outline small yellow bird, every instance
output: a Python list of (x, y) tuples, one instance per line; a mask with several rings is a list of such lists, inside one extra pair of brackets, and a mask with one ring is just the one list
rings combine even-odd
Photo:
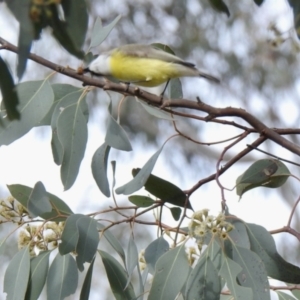
[(96, 59), (92, 61), (88, 67), (83, 70), (85, 72), (100, 76), (111, 76), (122, 82), (129, 83), (133, 83), (139, 86), (150, 87), (154, 87), (168, 81), (173, 78), (186, 77), (203, 77), (216, 83), (220, 83), (219, 79), (210, 75), (199, 71), (193, 63), (186, 62), (180, 58), (164, 51), (152, 45), (132, 44), (128, 44), (104, 53), (100, 54)]

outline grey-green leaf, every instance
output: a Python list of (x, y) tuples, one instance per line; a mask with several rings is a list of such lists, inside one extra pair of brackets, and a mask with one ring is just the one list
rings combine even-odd
[(251, 288), (253, 292), (253, 298), (256, 299), (266, 300), (270, 300), (269, 284), (266, 270), (264, 265), (262, 261), (258, 255), (248, 249), (234, 245), (233, 250), (233, 260), (241, 266), (243, 270), (239, 273), (238, 278), (240, 285)]
[(59, 251), (61, 255), (63, 255), (71, 252), (76, 250), (76, 247), (78, 242), (79, 234), (76, 222), (85, 215), (79, 214), (74, 214), (67, 218), (63, 232), (61, 238), (62, 242), (59, 245)]
[(173, 207), (171, 208), (170, 209), (171, 213), (175, 221), (178, 221), (180, 217), (182, 211), (181, 208), (177, 207)]
[(126, 257), (126, 267), (128, 275), (128, 277), (125, 289), (126, 289), (130, 282), (135, 268), (138, 266), (138, 260), (139, 256), (136, 244), (135, 243), (132, 235), (131, 235), (128, 243)]
[(4, 120), (4, 127), (0, 127), (0, 145), (8, 145), (17, 139), (18, 139), (24, 135), (32, 128), (35, 126), (42, 120), (49, 110), (54, 100), (54, 95), (51, 86), (47, 80), (42, 81), (28, 81), (17, 85), (17, 92), (19, 99), (19, 110), (22, 116), (21, 120), (16, 120), (12, 121)]
[(69, 189), (73, 184), (76, 180), (80, 165), (83, 158), (86, 146), (87, 140), (87, 123), (85, 118), (82, 112), (79, 104), (74, 104), (65, 108), (60, 115), (57, 122), (57, 128), (59, 141), (61, 142), (63, 149), (63, 157), (61, 169), (61, 179), (65, 190)]
[(138, 101), (147, 112), (152, 115), (158, 118), (167, 120), (171, 121), (175, 121), (175, 120), (170, 113), (164, 111), (158, 108), (152, 106), (148, 104), (141, 101)]
[(48, 272), (50, 251), (43, 251), (37, 256), (32, 258), (30, 262), (30, 276), (26, 294), (25, 300), (34, 300), (39, 299), (39, 297), (42, 291), (45, 284)]
[(85, 270), (83, 264), (86, 262), (91, 262), (95, 255), (99, 241), (99, 236), (97, 228), (97, 222), (92, 218), (87, 216), (83, 216), (77, 220), (76, 224), (79, 235), (78, 242), (76, 248), (76, 254), (77, 252), (76, 260), (78, 268), (81, 271)]
[(159, 238), (150, 243), (146, 249), (145, 250), (145, 255), (144, 253), (145, 260), (149, 269), (149, 273), (154, 274), (155, 270), (155, 266), (158, 259), (169, 250), (169, 245), (167, 241), (162, 237), (159, 237)]
[(278, 296), (278, 300), (295, 300), (298, 299), (286, 293), (280, 291), (276, 291)]
[(0, 87), (7, 116), (9, 120), (19, 120), (20, 118), (20, 113), (17, 107), (19, 103), (18, 94), (17, 94), (13, 79), (11, 74), (4, 60), (3, 60), (0, 55)]
[(220, 283), (220, 278), (216, 269), (214, 265), (210, 259), (208, 255), (203, 255), (200, 256), (199, 260), (196, 265), (191, 272), (189, 276), (186, 284), (185, 297), (186, 300), (191, 300), (195, 299), (200, 300), (219, 299), (222, 287)]
[(75, 46), (79, 49), (83, 46), (85, 39), (88, 26), (88, 17), (86, 1), (84, 0), (71, 0), (73, 1), (66, 0), (62, 0), (61, 3), (64, 11), (64, 15), (66, 22), (66, 29), (70, 37), (73, 41)]
[(106, 252), (100, 250), (98, 251), (101, 256), (106, 272), (110, 285), (112, 291), (116, 300), (129, 300), (136, 299), (136, 298), (133, 287), (130, 283), (126, 289), (124, 289), (126, 285), (127, 279), (128, 277), (124, 269), (116, 259)]
[(44, 186), (42, 182), (38, 181), (35, 185), (30, 195), (28, 200), (28, 204), (27, 208), (31, 216), (34, 217), (40, 216), (44, 214), (44, 213), (48, 213), (52, 211), (52, 207), (50, 201), (49, 202), (49, 197)]
[(114, 27), (115, 27), (118, 22), (121, 18), (122, 16), (120, 15), (116, 17), (111, 23), (104, 27), (102, 27), (101, 20), (100, 18), (97, 18), (95, 24), (93, 28), (91, 40), (90, 48), (93, 47), (100, 45), (106, 38)]
[(145, 184), (152, 171), (157, 160), (162, 150), (164, 145), (155, 153), (154, 153), (143, 167), (133, 179), (124, 185), (116, 189), (116, 193), (119, 194), (129, 195), (142, 188)]
[(95, 261), (95, 256), (91, 263), (89, 267), (86, 275), (84, 281), (81, 291), (80, 296), (80, 300), (85, 300), (89, 299), (90, 290), (92, 277), (94, 263)]
[[(69, 215), (73, 214), (73, 213), (66, 203), (54, 195), (50, 193), (46, 193), (52, 206), (52, 211), (48, 213), (43, 213), (40, 217), (46, 220), (50, 219), (53, 221), (57, 222), (64, 221)], [(28, 201), (32, 191), (32, 188), (22, 185), (14, 184), (16, 185), (7, 185), (8, 188), (12, 196), (18, 201), (19, 201), (26, 209), (28, 205)]]
[(214, 9), (217, 11), (225, 13), (229, 18), (230, 14), (229, 10), (227, 6), (223, 1), (224, 0), (209, 0), (209, 1)]
[(18, 0), (7, 0), (5, 1), (9, 8), (13, 13), (19, 22), (20, 24), (19, 32), (18, 47), (18, 56), (17, 75), (20, 81), (22, 77), (26, 68), (27, 60), (30, 50), (32, 42), (35, 38), (34, 27), (33, 23), (30, 17), (30, 9), (32, 4), (32, 0), (23, 0), (21, 5)]
[(19, 300), (24, 299), (27, 288), (30, 271), (30, 260), (29, 251), (28, 247), (25, 247), (15, 255), (10, 262), (6, 270), (4, 277), (4, 286), (3, 291), (8, 294), (6, 300)]
[(75, 293), (77, 287), (78, 281), (78, 273), (76, 263), (72, 255), (68, 254), (62, 256), (58, 252), (52, 263), (50, 267), (47, 279), (47, 300), (62, 300), (66, 297), (70, 295)]
[(219, 273), (225, 280), (231, 292), (231, 293), (235, 300), (253, 300), (253, 293), (251, 289), (249, 288), (240, 286), (237, 282), (237, 277), (238, 275), (242, 270), (241, 266), (240, 266), (235, 262), (229, 258), (225, 256), (224, 257), (223, 264), (219, 272)]
[(107, 175), (107, 167), (108, 157), (110, 150), (111, 147), (104, 143), (97, 149), (93, 156), (92, 161), (92, 166), (91, 164), (92, 172), (93, 176), (100, 190), (106, 197), (110, 197), (110, 189), (108, 180)]
[(128, 197), (129, 201), (139, 207), (148, 207), (154, 204), (155, 202), (154, 200), (149, 197), (140, 195), (133, 195)]
[(57, 165), (61, 165), (63, 158), (63, 153), (64, 149), (58, 137), (57, 126), (57, 122), (60, 115), (66, 107), (78, 103), (85, 103), (83, 100), (80, 102), (82, 95), (82, 90), (78, 89), (74, 89), (70, 87), (66, 86), (63, 90), (67, 93), (63, 95), (59, 88), (59, 91), (56, 91), (56, 97), (60, 97), (51, 108), (52, 112), (51, 118), (52, 136), (51, 144), (54, 161)]
[[(125, 264), (125, 253), (119, 241), (109, 230), (105, 230), (103, 234), (104, 236), (108, 242), (119, 255)], [(98, 223), (98, 229), (101, 230), (105, 228), (104, 224)]]
[(257, 254), (262, 260), (269, 276), (273, 278), (281, 281), (295, 284), (299, 284), (300, 280), (300, 268), (296, 266), (289, 263), (282, 258), (277, 251), (275, 242), (271, 234), (263, 227), (259, 225), (253, 224), (245, 223), (247, 229), (251, 247), (251, 250)]
[(155, 272), (151, 288), (150, 289), (148, 300), (156, 300), (175, 299), (178, 294), (181, 290), (184, 285), (189, 274), (190, 269), (186, 253), (185, 252), (185, 243), (169, 251), (160, 257), (157, 262), (155, 268)]
[[(189, 200), (186, 204), (187, 195), (186, 197), (186, 195), (181, 189), (170, 182), (163, 179), (154, 175), (150, 174), (145, 183), (144, 186), (146, 190), (157, 198), (164, 202), (167, 202), (174, 205), (182, 207), (186, 207), (193, 210)], [(133, 176), (137, 177), (141, 171), (138, 167), (137, 169), (133, 169), (132, 172)]]
[(105, 139), (106, 144), (116, 149), (126, 151), (132, 151), (132, 148), (130, 142), (124, 129), (116, 122), (114, 118), (110, 115), (109, 117), (109, 121)]

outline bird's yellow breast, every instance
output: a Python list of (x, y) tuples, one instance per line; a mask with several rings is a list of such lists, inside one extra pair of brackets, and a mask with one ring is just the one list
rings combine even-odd
[(110, 61), (110, 67), (112, 76), (121, 81), (133, 83), (142, 86), (148, 87), (152, 87), (157, 86), (167, 81), (172, 78), (180, 77), (179, 71), (174, 63), (166, 62), (161, 60), (149, 58), (144, 58), (136, 56), (126, 56), (121, 52), (117, 51), (111, 54)]

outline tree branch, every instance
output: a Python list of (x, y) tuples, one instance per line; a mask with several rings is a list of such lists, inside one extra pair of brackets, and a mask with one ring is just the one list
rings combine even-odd
[[(249, 113), (242, 109), (230, 107), (224, 108), (217, 108), (204, 103), (200, 101), (197, 102), (186, 99), (164, 99), (163, 103), (163, 107), (174, 107), (191, 109), (199, 111), (205, 112), (209, 115), (205, 118), (207, 122), (218, 117), (238, 117), (244, 120), (262, 135), (280, 145), (290, 151), (300, 156), (300, 147), (281, 136), (275, 131), (266, 126), (266, 125)], [(109, 90), (138, 97), (139, 98), (152, 105), (157, 107), (161, 107), (162, 101), (162, 97), (144, 91), (137, 87), (127, 86), (109, 81), (102, 78), (93, 78), (80, 74), (75, 70), (68, 67), (64, 67), (53, 63), (35, 54), (29, 54), (29, 59), (30, 59), (57, 72), (81, 81), (83, 85), (87, 85), (99, 87), (105, 90)], [(0, 37), (0, 44), (2, 44), (1, 48), (13, 52), (18, 53), (18, 48), (4, 39)]]

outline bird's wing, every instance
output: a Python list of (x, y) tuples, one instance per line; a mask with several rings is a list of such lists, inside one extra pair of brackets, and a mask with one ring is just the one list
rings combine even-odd
[(132, 56), (147, 58), (154, 59), (158, 59), (167, 62), (176, 63), (184, 65), (193, 68), (196, 66), (192, 63), (186, 62), (180, 58), (172, 54), (166, 52), (154, 46), (150, 45), (132, 44), (128, 44), (130, 45), (125, 45), (115, 49), (121, 51), (125, 54)]

